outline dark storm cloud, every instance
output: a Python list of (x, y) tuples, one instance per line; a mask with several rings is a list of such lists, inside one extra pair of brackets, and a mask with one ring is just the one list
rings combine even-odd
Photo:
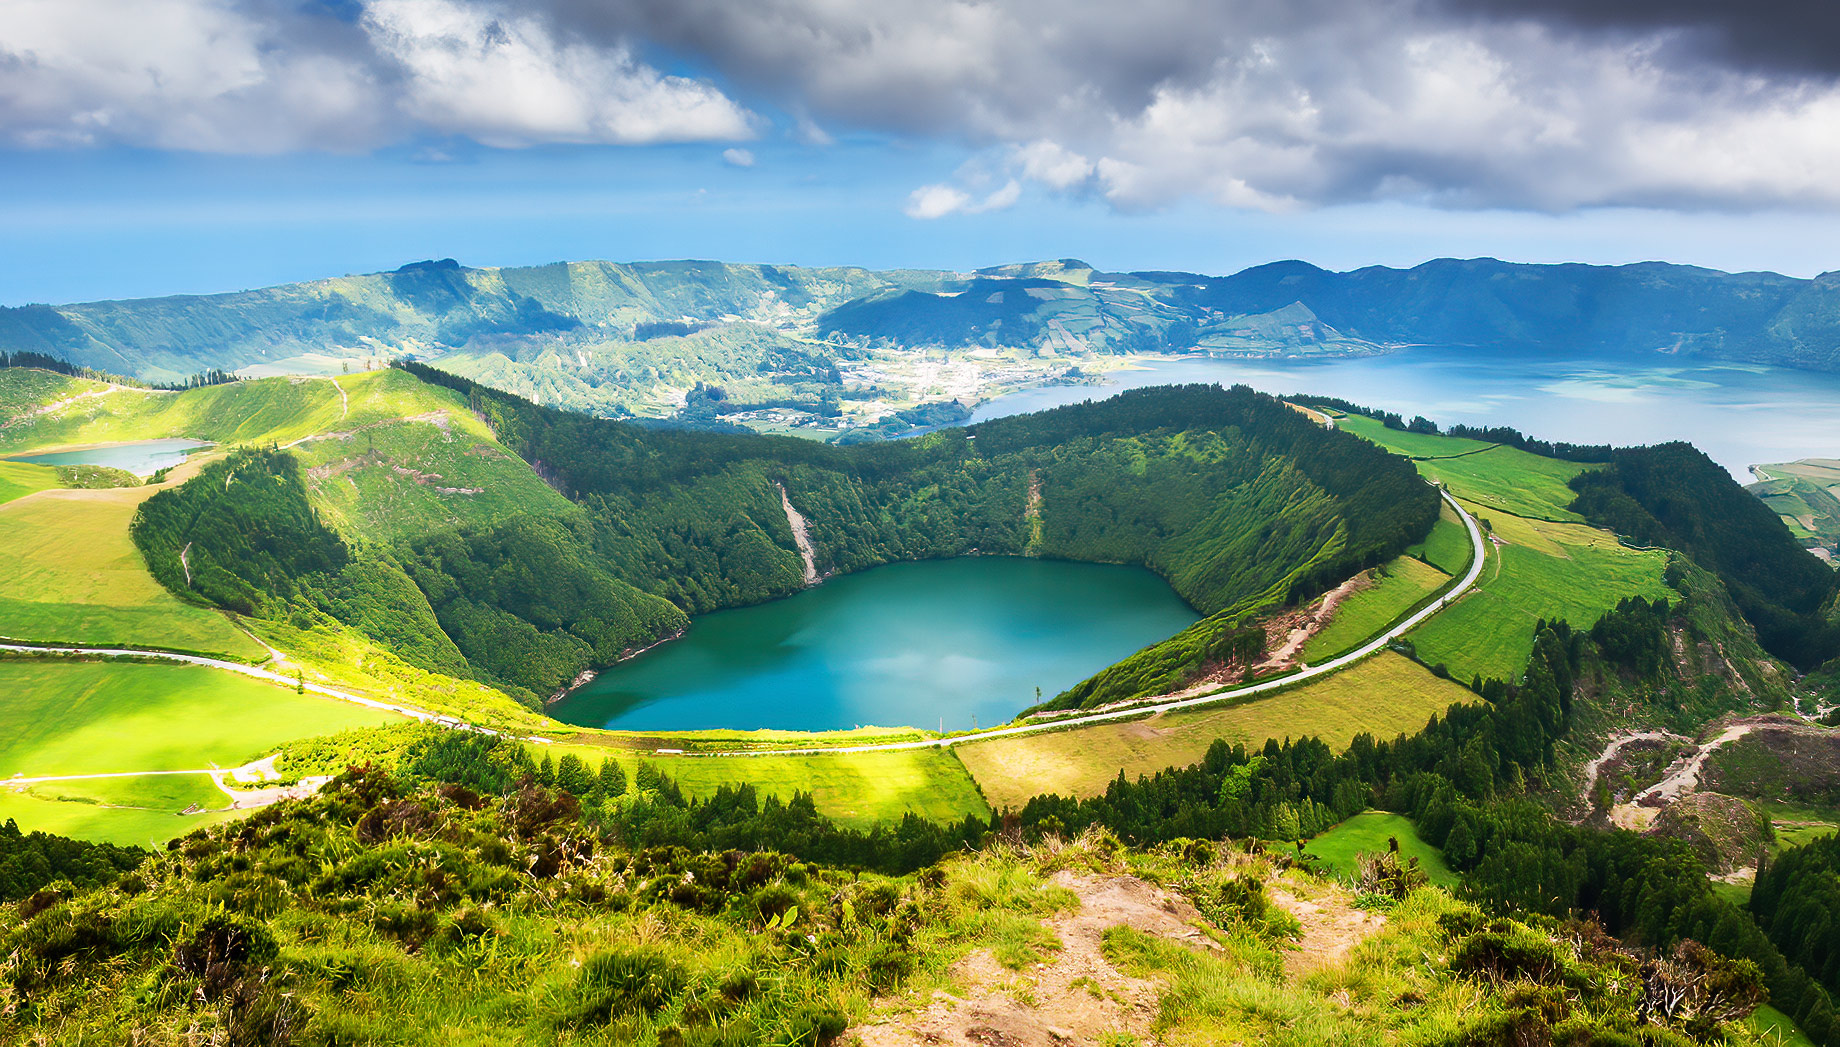
[(1840, 3), (1825, 0), (1569, 0), (1434, 0), (1434, 7), (1452, 15), (1489, 20), (1526, 19), (1556, 29), (1591, 33), (1670, 34), (1665, 47), (1683, 61), (1708, 60), (1753, 71), (1791, 76), (1840, 74)]

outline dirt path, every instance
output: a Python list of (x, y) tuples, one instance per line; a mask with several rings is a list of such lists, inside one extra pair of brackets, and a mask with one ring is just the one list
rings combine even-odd
[(865, 1047), (912, 1047), (916, 1045), (976, 1045), (980, 1047), (1052, 1047), (1117, 1042), (1121, 1033), (1147, 1043), (1163, 989), (1160, 981), (1131, 977), (1112, 965), (1102, 953), (1104, 932), (1122, 925), (1202, 951), (1219, 948), (1197, 927), (1202, 915), (1185, 900), (1137, 877), (1076, 874), (1063, 871), (1052, 882), (1074, 892), (1081, 902), (1077, 911), (1049, 919), (1045, 925), (1062, 944), (1043, 961), (1020, 971), (1004, 968), (985, 950), (976, 951), (952, 966), (952, 978), (965, 989), (955, 994), (941, 990), (915, 1010), (891, 1014), (852, 1031)]
[(1646, 731), (1626, 733), (1612, 738), (1600, 755), (1585, 764), (1585, 780), (1581, 796), (1588, 805), (1602, 767), (1617, 756), (1622, 750), (1631, 744), (1643, 741), (1687, 741), (1683, 737), (1665, 732)]
[(790, 501), (789, 494), (783, 485), (776, 482), (775, 486), (781, 495), (782, 506), (803, 563), (804, 584), (808, 586), (816, 584), (820, 579), (816, 568), (815, 551), (810, 539), (806, 520), (795, 508)]
[(1340, 603), (1355, 593), (1373, 586), (1372, 571), (1363, 571), (1324, 595), (1315, 605), (1314, 610), (1306, 610), (1293, 618), (1284, 643), (1253, 668), (1254, 672), (1288, 669), (1299, 663), (1298, 656), (1311, 638), (1331, 622)]
[(1303, 930), (1296, 950), (1285, 955), (1286, 972), (1294, 978), (1321, 969), (1340, 965), (1357, 945), (1384, 927), (1387, 921), (1383, 915), (1353, 908), (1345, 895), (1333, 890), (1305, 896), (1291, 887), (1274, 883), (1269, 888), (1270, 899), (1298, 919)]
[(1634, 802), (1639, 805), (1652, 806), (1671, 802), (1697, 789), (1701, 772), (1710, 756), (1724, 745), (1750, 734), (1762, 724), (1755, 722), (1738, 722), (1729, 726), (1710, 741), (1698, 747), (1671, 766), (1663, 779), (1637, 795)]

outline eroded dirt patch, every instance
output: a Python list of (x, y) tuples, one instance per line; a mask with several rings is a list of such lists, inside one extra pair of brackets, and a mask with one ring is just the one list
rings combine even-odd
[(951, 967), (952, 980), (963, 989), (958, 995), (942, 990), (913, 1010), (893, 1014), (852, 1031), (866, 1047), (909, 1047), (913, 1045), (976, 1045), (980, 1047), (1054, 1047), (1101, 1043), (1108, 1034), (1127, 1034), (1147, 1045), (1162, 989), (1160, 981), (1130, 977), (1108, 962), (1100, 948), (1105, 931), (1122, 925), (1198, 949), (1219, 948), (1199, 927), (1203, 917), (1189, 902), (1135, 876), (1078, 874), (1062, 871), (1052, 881), (1079, 897), (1080, 908), (1045, 922), (1063, 946), (1044, 961), (1019, 971), (1003, 968), (986, 950), (975, 951)]
[(1327, 890), (1305, 894), (1298, 888), (1273, 882), (1267, 889), (1271, 900), (1297, 918), (1302, 926), (1302, 933), (1295, 950), (1286, 953), (1284, 959), (1287, 974), (1298, 977), (1316, 970), (1341, 964), (1355, 946), (1384, 927), (1387, 921), (1383, 915), (1354, 908), (1349, 897), (1340, 891)]

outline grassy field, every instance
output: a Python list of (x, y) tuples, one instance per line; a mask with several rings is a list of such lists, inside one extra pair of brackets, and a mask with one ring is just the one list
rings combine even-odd
[(153, 578), (127, 532), (136, 507), (155, 490), (150, 488), (54, 492), (0, 506), (0, 549), (7, 550), (7, 570), (0, 572), (0, 636), (37, 641), (77, 642), (95, 645), (134, 644), (257, 659), (265, 652), (219, 612), (180, 601)]
[(1389, 849), (1389, 838), (1398, 840), (1401, 854), (1407, 858), (1416, 857), (1435, 885), (1453, 887), (1461, 877), (1447, 865), (1441, 851), (1421, 839), (1410, 819), (1396, 814), (1370, 811), (1356, 815), (1309, 841), (1306, 846), (1307, 852), (1321, 858), (1328, 868), (1340, 875), (1352, 875), (1356, 869), (1356, 855), (1363, 852), (1382, 852)]
[(1425, 561), (1454, 577), (1464, 571), (1468, 566), (1472, 550), (1466, 529), (1457, 515), (1447, 504), (1441, 504), (1440, 517), (1425, 541), (1407, 550), (1407, 554)]
[(1420, 601), (1436, 592), (1450, 581), (1450, 575), (1409, 556), (1401, 556), (1370, 575), (1372, 584), (1340, 601), (1329, 624), (1307, 642), (1302, 653), (1306, 663), (1317, 663), (1354, 648), (1383, 631)]
[(37, 659), (0, 661), (0, 779), (23, 773), (26, 777), (239, 766), (293, 738), (398, 720), (391, 714), (332, 700), (299, 695), (288, 689), (205, 667)]
[(184, 806), (162, 809), (133, 806), (105, 806), (91, 802), (60, 801), (0, 786), (0, 822), (12, 819), (26, 832), (41, 831), (84, 840), (153, 847), (202, 827), (243, 816), (248, 812), (213, 810), (193, 815), (176, 814)]
[(1760, 801), (1755, 804), (1773, 821), (1775, 836), (1775, 849), (1778, 853), (1840, 832), (1840, 810), (1776, 801)]
[(29, 494), (62, 486), (53, 467), (28, 463), (0, 461), (0, 505)]
[[(951, 751), (924, 749), (885, 752), (806, 756), (709, 757), (663, 755), (645, 757), (692, 796), (707, 797), (723, 785), (752, 784), (761, 795), (777, 795), (786, 800), (799, 791), (810, 792), (819, 811), (846, 825), (865, 826), (878, 821), (897, 821), (909, 811), (936, 821), (956, 821), (968, 815), (986, 817), (990, 810), (964, 766)], [(589, 746), (559, 744), (533, 747), (533, 755), (575, 753), (595, 768), (611, 751)], [(639, 758), (622, 750), (617, 757), (631, 778)]]
[(1393, 452), (1411, 457), (1442, 458), (1479, 451), (1496, 445), (1483, 441), (1430, 434), (1422, 434), (1390, 429), (1376, 419), (1360, 415), (1342, 415), (1337, 422), (1338, 427), (1367, 439)]
[(1750, 1017), (1749, 1024), (1761, 1037), (1766, 1047), (1815, 1047), (1812, 1041), (1799, 1029), (1788, 1015), (1768, 1005), (1762, 1005)]
[(1567, 508), (1576, 496), (1566, 483), (1588, 467), (1582, 464), (1545, 458), (1505, 446), (1469, 456), (1416, 462), (1422, 475), (1448, 485), (1454, 494), (1489, 509), (1505, 511), (1521, 516), (1570, 522), (1583, 519)]
[(1760, 481), (1747, 487), (1780, 515), (1795, 535), (1809, 544), (1830, 548), (1840, 544), (1840, 459), (1806, 459), (1795, 462), (1753, 466), (1752, 470)]
[(206, 387), (174, 393), (111, 386), (20, 368), (0, 369), (0, 404), (14, 405), (17, 410), (44, 409), (30, 424), (0, 430), (0, 451), (11, 453), (76, 445), (180, 437), (219, 442), (288, 442), (313, 433), (335, 430), (347, 421), (338, 390), (329, 379), (271, 378)]
[(1103, 723), (1080, 728), (966, 744), (955, 749), (993, 808), (1017, 807), (1037, 793), (1096, 795), (1123, 769), (1129, 777), (1197, 762), (1216, 738), (1256, 746), (1267, 740), (1317, 736), (1339, 751), (1363, 731), (1385, 739), (1418, 732), (1432, 714), (1440, 714), (1451, 704), (1477, 700), (1468, 689), (1437, 677), (1401, 656), (1387, 651), (1342, 671), (1279, 694), (1241, 704), (1183, 709), (1123, 723)]
[(1509, 516), (1466, 501), (1466, 509), (1487, 520), (1504, 545), (1489, 543), (1488, 560), (1476, 589), (1409, 635), (1426, 664), (1443, 663), (1462, 680), (1475, 675), (1516, 680), (1532, 650), (1532, 632), (1537, 620), (1561, 618), (1580, 628), (1587, 628), (1622, 598), (1638, 594), (1653, 598), (1670, 593), (1663, 580), (1666, 552), (1632, 550), (1620, 545), (1611, 534), (1580, 524), (1560, 524)]

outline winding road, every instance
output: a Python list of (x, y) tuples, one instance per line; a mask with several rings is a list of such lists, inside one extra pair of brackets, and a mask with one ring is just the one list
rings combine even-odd
[[(1128, 719), (1274, 692), (1337, 672), (1371, 656), (1439, 612), (1473, 588), (1486, 563), (1485, 544), (1475, 519), (1444, 489), (1439, 495), (1461, 518), (1472, 544), (1472, 558), (1466, 573), (1440, 597), (1354, 651), (1279, 679), (1173, 700), (1148, 703), (1038, 723), (999, 728), (944, 738), (850, 746), (816, 746), (803, 748), (682, 753), (695, 756), (730, 757), (847, 754), (948, 748), (957, 745)], [(492, 734), (499, 733), (456, 718), (406, 706), (392, 704), (311, 683), (254, 666), (201, 656), (162, 651), (9, 643), (0, 643), (0, 651), (63, 654), (78, 656), (149, 659), (215, 668), (287, 686), (297, 686), (308, 692), (453, 728)], [(130, 776), (136, 771), (116, 775), (89, 775), (81, 777)], [(523, 740), (548, 743), (548, 739), (532, 737)]]
[(1329, 661), (1282, 678), (1238, 688), (1228, 688), (1193, 697), (1059, 719), (1043, 723), (993, 729), (941, 739), (862, 745), (697, 753), (685, 755), (714, 756), (763, 756), (882, 752), (939, 748), (1131, 718), (1272, 692), (1339, 671), (1378, 652), (1449, 605), (1472, 588), (1482, 572), (1486, 559), (1484, 541), (1475, 519), (1446, 491), (1440, 489), (1441, 498), (1461, 517), (1472, 543), (1472, 562), (1461, 579), (1436, 600), (1357, 649)]

